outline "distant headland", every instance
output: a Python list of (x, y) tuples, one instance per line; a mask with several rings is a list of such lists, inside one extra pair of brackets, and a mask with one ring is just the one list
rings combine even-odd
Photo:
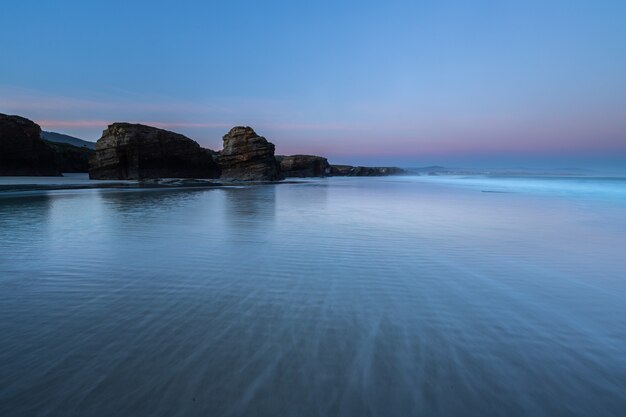
[(181, 134), (143, 124), (117, 123), (110, 124), (95, 144), (65, 135), (52, 132), (43, 132), (39, 125), (25, 117), (0, 114), (0, 176), (60, 176), (64, 172), (88, 172), (91, 180), (145, 180), (171, 178), (218, 179), (222, 181), (276, 181), (296, 177), (357, 176), (380, 176), (404, 174), (405, 170), (395, 167), (369, 167), (342, 165), (331, 165), (325, 157), (312, 155), (275, 156), (275, 145), (247, 126), (236, 126), (223, 136), (223, 150), (217, 151), (203, 148), (195, 141)]

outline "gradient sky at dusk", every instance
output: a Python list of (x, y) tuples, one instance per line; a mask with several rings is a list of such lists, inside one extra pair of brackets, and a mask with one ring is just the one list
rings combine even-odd
[(0, 113), (19, 114), (37, 121), (44, 128), (96, 141), (107, 124), (116, 121), (142, 122), (180, 132), (211, 148), (221, 149), (221, 137), (232, 125), (247, 124), (276, 144), (279, 154), (310, 153), (326, 155), (333, 162), (414, 166), (437, 164), (461, 166), (626, 166), (626, 0), (492, 1), (177, 1), (38, 1), (22, 0), (4, 3), (0, 12)]

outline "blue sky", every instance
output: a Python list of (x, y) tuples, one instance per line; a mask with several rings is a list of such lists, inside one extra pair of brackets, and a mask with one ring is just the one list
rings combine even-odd
[(210, 1), (22, 1), (3, 4), (0, 19), (0, 42), (2, 49), (0, 71), (0, 112), (25, 115), (44, 127), (95, 141), (109, 122), (126, 121), (154, 124), (182, 133), (213, 149), (221, 148), (221, 136), (234, 124), (250, 125), (277, 145), (279, 153), (319, 153), (336, 162), (370, 163), (482, 165), (579, 165), (626, 164), (626, 2), (622, 1), (345, 1), (288, 2)]

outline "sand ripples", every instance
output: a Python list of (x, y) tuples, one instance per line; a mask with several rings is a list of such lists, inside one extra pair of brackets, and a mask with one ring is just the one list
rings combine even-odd
[(70, 194), (59, 192), (0, 201), (0, 331), (4, 338), (0, 350), (0, 414), (8, 416), (82, 415), (219, 416), (332, 415), (336, 416), (481, 415), (616, 415), (624, 409), (626, 320), (623, 273), (626, 264), (616, 245), (626, 245), (626, 218), (615, 213), (615, 203), (582, 202), (569, 195), (557, 197), (519, 193), (488, 193), (402, 179), (339, 180), (234, 189), (128, 192), (88, 190)]

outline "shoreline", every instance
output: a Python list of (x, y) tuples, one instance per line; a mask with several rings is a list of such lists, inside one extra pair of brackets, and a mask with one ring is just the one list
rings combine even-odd
[[(0, 197), (32, 195), (47, 191), (109, 190), (129, 191), (136, 190), (173, 190), (177, 189), (194, 190), (228, 188), (244, 188), (258, 186), (289, 184), (304, 184), (316, 180), (322, 180), (336, 177), (320, 177), (292, 178), (279, 181), (252, 181), (178, 178), (170, 178), (135, 180), (92, 180), (87, 177), (82, 178), (82, 174), (73, 173), (65, 177), (47, 177), (43, 176), (23, 177), (0, 177)], [(36, 179), (52, 181), (48, 183), (42, 181), (37, 184)], [(367, 177), (350, 177), (354, 178), (369, 178)], [(17, 180), (11, 184), (11, 179)], [(2, 183), (8, 180), (9, 183)]]

